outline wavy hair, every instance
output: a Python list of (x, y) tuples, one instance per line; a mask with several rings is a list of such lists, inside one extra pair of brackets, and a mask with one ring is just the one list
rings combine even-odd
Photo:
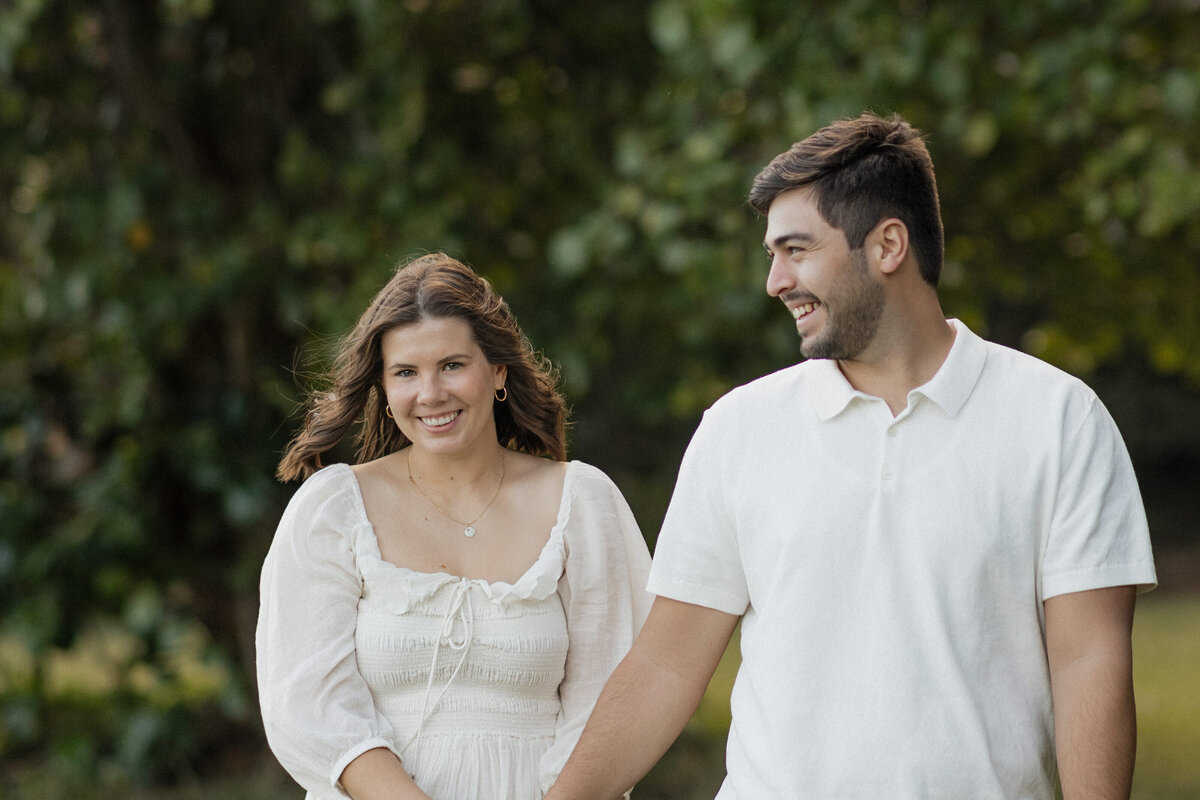
[(306, 478), (322, 466), (320, 456), (340, 443), (357, 423), (357, 463), (363, 463), (397, 451), (412, 443), (385, 414), (386, 402), (382, 387), (382, 336), (393, 328), (435, 318), (458, 318), (466, 321), (489, 364), (506, 366), (507, 400), (492, 405), (500, 445), (555, 460), (566, 460), (566, 407), (557, 385), (557, 371), (543, 355), (534, 351), (504, 299), (497, 294), (489, 281), (461, 262), (437, 252), (398, 265), (395, 275), (378, 293), (353, 329), (341, 340), (328, 382), (329, 388), (309, 393), (304, 423), (287, 448), (277, 468), (277, 477), (284, 481)]
[(748, 204), (765, 216), (777, 195), (796, 188), (811, 187), (820, 215), (829, 225), (842, 231), (851, 249), (861, 248), (868, 233), (884, 218), (897, 217), (908, 226), (921, 277), (934, 288), (938, 284), (944, 257), (944, 236), (933, 164), (921, 133), (897, 114), (886, 118), (867, 112), (857, 118), (838, 120), (797, 143), (771, 161), (754, 179)]

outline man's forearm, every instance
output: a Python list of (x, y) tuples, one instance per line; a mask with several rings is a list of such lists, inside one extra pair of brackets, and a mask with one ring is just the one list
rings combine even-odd
[(633, 648), (609, 678), (574, 751), (545, 800), (607, 800), (620, 797), (649, 771), (680, 733), (698, 705), (736, 625), (738, 617), (701, 607), (658, 597)]
[(1136, 746), (1136, 720), (1132, 682), (1127, 665), (1096, 657), (1082, 660), (1065, 669), (1069, 671), (1059, 675), (1059, 686), (1054, 695), (1055, 710), (1056, 744), (1064, 800), (1128, 800), (1131, 792)]
[(678, 736), (697, 706), (704, 690), (680, 691), (681, 686), (668, 687), (665, 680), (645, 681), (647, 671), (656, 668), (635, 657), (622, 660), (606, 685), (578, 743), (562, 773), (546, 796), (546, 800), (583, 800), (619, 798), (648, 772)]
[(1136, 720), (1133, 689), (1131, 636), (1135, 598), (1134, 586), (1119, 586), (1054, 596), (1045, 602), (1046, 640), (1051, 683), (1059, 773), (1065, 800), (1129, 800), (1136, 749)]

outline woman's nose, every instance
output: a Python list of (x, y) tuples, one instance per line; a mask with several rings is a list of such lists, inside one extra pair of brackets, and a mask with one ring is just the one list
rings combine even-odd
[(444, 394), (444, 386), (441, 379), (440, 373), (436, 372), (435, 373), (426, 375), (421, 378), (418, 393), (418, 400), (422, 402), (434, 402), (441, 399)]

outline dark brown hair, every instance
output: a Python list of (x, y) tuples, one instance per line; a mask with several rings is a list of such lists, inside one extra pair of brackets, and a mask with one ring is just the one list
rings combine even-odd
[(395, 275), (375, 297), (355, 327), (341, 341), (327, 389), (310, 393), (304, 422), (277, 467), (277, 477), (285, 481), (307, 477), (322, 466), (320, 456), (338, 444), (358, 421), (360, 425), (356, 438), (358, 463), (370, 461), (412, 444), (385, 415), (386, 403), (382, 388), (382, 335), (393, 328), (427, 319), (454, 317), (467, 322), (488, 363), (507, 367), (507, 400), (493, 404), (498, 440), (504, 446), (557, 460), (565, 460), (565, 403), (557, 388), (557, 375), (552, 365), (532, 348), (508, 306), (486, 279), (455, 259), (440, 253), (423, 256), (398, 266)]
[(771, 161), (754, 180), (748, 204), (764, 215), (780, 193), (803, 187), (811, 187), (820, 214), (829, 225), (842, 231), (851, 249), (862, 248), (868, 233), (883, 219), (895, 216), (907, 225), (922, 278), (936, 288), (944, 258), (944, 236), (933, 164), (921, 133), (898, 115), (885, 118), (867, 112), (857, 118), (837, 121), (797, 143)]

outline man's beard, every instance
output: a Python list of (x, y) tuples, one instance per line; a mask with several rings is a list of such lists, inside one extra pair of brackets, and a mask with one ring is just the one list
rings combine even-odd
[(860, 247), (851, 251), (848, 267), (843, 278), (822, 301), (826, 316), (824, 327), (814, 336), (801, 338), (800, 351), (805, 358), (848, 360), (856, 358), (871, 344), (878, 330), (884, 304), (884, 288), (871, 279), (864, 249)]

